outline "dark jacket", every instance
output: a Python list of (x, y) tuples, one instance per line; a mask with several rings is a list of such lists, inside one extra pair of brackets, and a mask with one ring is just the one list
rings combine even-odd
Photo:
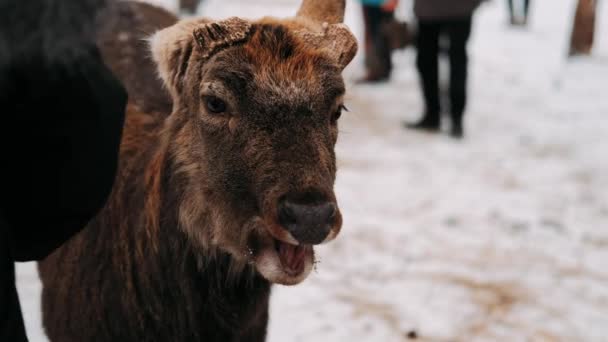
[(15, 287), (13, 265), (15, 261), (29, 261), (43, 258), (85, 226), (104, 204), (113, 184), (125, 110), (126, 94), (122, 86), (114, 77), (103, 62), (95, 44), (93, 25), (96, 11), (103, 5), (102, 0), (24, 0), (18, 1), (0, 0), (0, 270), (0, 341), (22, 342), (27, 340), (24, 330)]
[(475, 10), (483, 0), (415, 0), (414, 7), (414, 13), (419, 20), (430, 20), (453, 19), (464, 18), (472, 15)]

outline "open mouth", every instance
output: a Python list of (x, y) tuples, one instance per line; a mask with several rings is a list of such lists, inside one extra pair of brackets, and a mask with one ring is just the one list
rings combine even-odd
[(295, 245), (274, 239), (275, 248), (284, 271), (289, 275), (296, 277), (304, 272), (307, 262), (310, 256), (314, 256), (313, 248), (309, 245)]
[(253, 259), (257, 270), (264, 278), (273, 283), (285, 285), (294, 285), (303, 281), (309, 274), (313, 268), (314, 260), (314, 251), (313, 246), (309, 245), (296, 244), (272, 237), (269, 235), (259, 240), (256, 247), (253, 252)]

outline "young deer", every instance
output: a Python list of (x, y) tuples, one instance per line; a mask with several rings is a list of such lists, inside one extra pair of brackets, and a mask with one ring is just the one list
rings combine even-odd
[(305, 0), (296, 17), (282, 20), (270, 18), (253, 21), (235, 18), (218, 21), (199, 19), (184, 20), (155, 34), (150, 40), (152, 55), (173, 103), (172, 114), (150, 115), (136, 105), (129, 106), (121, 149), (119, 175), (108, 203), (87, 228), (40, 264), (43, 287), (44, 326), (51, 341), (261, 341), (265, 340), (271, 283), (294, 285), (306, 279), (314, 264), (313, 246), (333, 240), (340, 231), (342, 219), (333, 190), (336, 171), (334, 147), (338, 136), (337, 122), (343, 108), (344, 84), (341, 73), (357, 52), (356, 39), (343, 23), (345, 0)]

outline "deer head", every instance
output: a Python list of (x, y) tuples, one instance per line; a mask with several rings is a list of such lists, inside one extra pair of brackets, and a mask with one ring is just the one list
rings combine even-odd
[(266, 18), (255, 21), (233, 18), (217, 21), (202, 19), (185, 20), (155, 34), (151, 39), (151, 49), (161, 77), (173, 97), (174, 107), (166, 128), (173, 167), (172, 179), (184, 189), (179, 206), (180, 227), (201, 251), (217, 250), (231, 254), (236, 264), (253, 264), (255, 270), (269, 281), (284, 284), (295, 284), (307, 277), (315, 260), (312, 246), (333, 240), (341, 229), (342, 219), (333, 189), (336, 172), (335, 145), (338, 133), (338, 120), (342, 111), (345, 88), (341, 72), (356, 54), (357, 42), (343, 22), (345, 0), (304, 0), (296, 17), (285, 19)]

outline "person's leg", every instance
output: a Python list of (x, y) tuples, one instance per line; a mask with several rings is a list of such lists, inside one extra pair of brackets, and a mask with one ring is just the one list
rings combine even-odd
[(438, 58), (440, 23), (432, 21), (425, 21), (421, 20), (418, 24), (419, 26), (417, 38), (417, 59), (416, 63), (420, 78), (425, 104), (425, 109), (424, 116), (420, 122), (407, 126), (411, 128), (434, 129), (439, 129), (440, 123), (440, 106), (438, 76)]
[(374, 8), (366, 5), (362, 5), (362, 9), (364, 22), (364, 30), (365, 34), (364, 47), (364, 61), (366, 69), (366, 76), (367, 78), (375, 67), (376, 62), (375, 60), (373, 42), (371, 28), (373, 19), (370, 10)]
[(451, 106), (452, 128), (452, 135), (458, 137), (462, 136), (462, 119), (466, 104), (466, 99), (468, 64), (467, 45), (471, 30), (471, 17), (461, 19), (452, 21), (447, 25), (447, 32), (449, 37), (450, 47), (449, 51), (450, 61), (450, 94)]
[(376, 40), (375, 38), (380, 63), (381, 67), (380, 69), (386, 78), (390, 77), (392, 69), (392, 52), (391, 45), (389, 40), (388, 33), (386, 30), (386, 25), (395, 20), (394, 11), (389, 11), (382, 9), (380, 12), (380, 23), (379, 25)]
[(385, 79), (387, 73), (381, 53), (381, 42), (378, 38), (381, 32), (380, 28), (382, 17), (382, 12), (380, 8), (376, 6), (369, 6), (363, 5), (364, 18), (365, 24), (365, 63), (367, 71), (365, 77), (360, 81), (365, 82), (370, 82), (379, 81)]
[(372, 46), (371, 48), (372, 41), (371, 43), (370, 22), (368, 10), (369, 12), (369, 6), (362, 5), (362, 12), (364, 24), (364, 61), (366, 69), (369, 70), (370, 66), (369, 55), (371, 52)]
[(526, 25), (528, 20), (528, 16), (529, 10), (530, 0), (524, 0), (523, 18), (524, 25), (525, 23)]
[(514, 25), (515, 23), (515, 16), (514, 9), (513, 0), (508, 0), (508, 4), (509, 12), (510, 21), (511, 25)]

